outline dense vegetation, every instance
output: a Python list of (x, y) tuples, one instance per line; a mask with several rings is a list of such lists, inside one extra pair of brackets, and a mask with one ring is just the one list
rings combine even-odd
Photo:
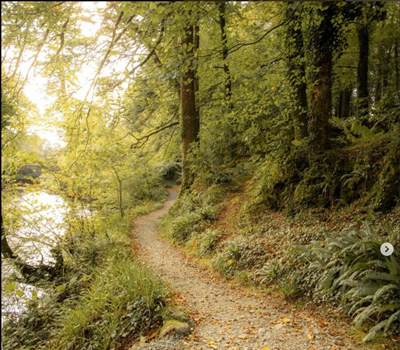
[[(177, 181), (182, 185), (177, 202), (163, 220), (162, 233), (226, 277), (280, 292), (287, 298), (342, 308), (365, 333), (365, 342), (381, 337), (395, 339), (400, 333), (400, 5), (397, 1), (179, 2), (46, 2), (2, 2), (2, 102), (2, 256), (16, 268), (1, 287), (8, 296), (21, 294), (17, 281), (46, 289), (46, 297), (34, 296), (23, 315), (10, 315), (3, 327), (4, 346), (10, 349), (105, 349), (122, 347), (159, 325), (168, 317), (167, 291), (152, 273), (138, 262), (130, 247), (129, 232), (133, 218), (156, 207), (165, 197), (164, 183)], [(58, 194), (73, 208), (86, 208), (93, 214), (82, 218), (72, 209), (65, 218), (66, 232), (53, 251), (52, 263), (33, 262), (16, 237), (27, 216), (23, 209), (13, 210), (14, 199), (22, 193), (40, 190)], [(43, 174), (37, 179), (27, 179), (21, 186), (21, 168), (30, 164), (40, 164)], [(380, 255), (379, 248), (382, 242), (391, 242), (396, 249), (391, 257)], [(61, 145), (53, 145), (39, 128), (58, 132)]]

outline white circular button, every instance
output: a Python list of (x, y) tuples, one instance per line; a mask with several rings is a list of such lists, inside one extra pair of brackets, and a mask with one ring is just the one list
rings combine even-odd
[(394, 248), (392, 244), (388, 242), (386, 242), (381, 245), (380, 250), (381, 254), (385, 256), (389, 256), (393, 254), (394, 250)]

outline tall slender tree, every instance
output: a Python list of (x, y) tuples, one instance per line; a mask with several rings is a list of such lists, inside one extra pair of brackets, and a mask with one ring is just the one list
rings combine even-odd
[(368, 113), (369, 101), (368, 70), (369, 52), (369, 26), (366, 9), (364, 7), (362, 14), (360, 22), (357, 28), (357, 32), (359, 45), (359, 56), (357, 70), (357, 79), (358, 83), (357, 87), (358, 97), (358, 106), (360, 115), (366, 114)]
[(196, 104), (196, 90), (198, 85), (196, 67), (196, 58), (198, 45), (196, 42), (198, 39), (198, 24), (193, 25), (191, 22), (184, 29), (182, 44), (184, 52), (184, 60), (185, 64), (184, 71), (181, 78), (180, 88), (182, 133), (183, 166), (182, 189), (184, 190), (190, 187), (193, 182), (194, 177), (191, 171), (188, 158), (190, 149), (193, 143), (198, 141), (199, 139), (200, 120), (199, 111)]
[(301, 3), (298, 1), (291, 1), (285, 5), (286, 34), (286, 46), (288, 51), (287, 68), (287, 74), (289, 82), (291, 86), (294, 100), (293, 105), (292, 119), (294, 126), (294, 133), (295, 139), (301, 139), (307, 136), (307, 89), (305, 77), (304, 54), (303, 38), (300, 14), (301, 8)]
[(332, 80), (333, 52), (337, 39), (338, 33), (336, 25), (333, 23), (335, 15), (337, 14), (337, 3), (328, 3), (326, 4), (318, 4), (312, 8), (309, 30), (311, 55), (312, 55), (312, 65), (314, 70), (312, 87), (311, 88), (311, 104), (309, 116), (308, 130), (311, 148), (315, 152), (323, 151), (329, 147), (329, 121), (332, 111)]
[(221, 36), (222, 50), (222, 55), (224, 75), (225, 83), (224, 82), (225, 92), (224, 90), (226, 102), (228, 100), (228, 105), (232, 108), (231, 102), (232, 90), (232, 80), (229, 65), (227, 60), (229, 51), (227, 43), (226, 22), (226, 1), (222, 1), (218, 3), (219, 24)]

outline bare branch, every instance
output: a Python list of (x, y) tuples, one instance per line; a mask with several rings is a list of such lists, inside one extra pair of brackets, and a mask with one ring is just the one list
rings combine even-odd
[(136, 140), (136, 142), (131, 145), (131, 149), (134, 148), (142, 147), (148, 140), (150, 137), (166, 129), (170, 128), (179, 124), (179, 122), (172, 122), (172, 123), (165, 125), (161, 126), (157, 128), (151, 132), (139, 138), (137, 138), (132, 135)]

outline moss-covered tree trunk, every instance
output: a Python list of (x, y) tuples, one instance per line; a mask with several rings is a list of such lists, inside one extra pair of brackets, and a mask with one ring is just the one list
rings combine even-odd
[(226, 8), (225, 1), (221, 1), (218, 6), (219, 18), (219, 24), (221, 36), (222, 50), (223, 67), (224, 73), (225, 98), (229, 105), (232, 109), (231, 101), (232, 91), (232, 80), (229, 66), (227, 61), (228, 53), (227, 39), (226, 28), (226, 18), (225, 14), (226, 12)]
[(394, 48), (394, 55), (395, 75), (395, 84), (397, 96), (397, 97), (400, 101), (400, 39), (397, 39)]
[(359, 50), (359, 57), (357, 71), (357, 78), (358, 84), (357, 88), (358, 96), (358, 103), (359, 115), (363, 115), (368, 114), (369, 100), (368, 77), (368, 70), (369, 48), (369, 31), (368, 24), (364, 23), (359, 26), (357, 32), (358, 32)]
[(290, 2), (286, 5), (285, 12), (285, 20), (288, 21), (286, 28), (286, 35), (285, 39), (288, 52), (287, 67), (287, 76), (292, 89), (293, 97), (293, 108), (292, 116), (295, 139), (299, 140), (307, 136), (307, 89), (305, 77), (304, 54), (303, 36), (301, 27), (300, 6), (299, 1), (294, 2)]
[(311, 88), (311, 104), (309, 116), (308, 129), (312, 154), (319, 153), (329, 148), (329, 121), (332, 111), (332, 54), (337, 36), (337, 29), (333, 22), (338, 6), (334, 3), (327, 3), (326, 5), (317, 7), (313, 11), (311, 23), (309, 28), (310, 42), (310, 46), (312, 58), (312, 65), (314, 70), (313, 77), (313, 82)]
[(192, 173), (188, 157), (191, 146), (199, 140), (199, 132), (200, 124), (199, 111), (196, 105), (196, 89), (198, 85), (196, 70), (196, 38), (198, 29), (191, 24), (185, 27), (182, 43), (185, 59), (185, 67), (182, 76), (180, 89), (181, 111), (182, 135), (182, 144), (183, 160), (182, 189), (184, 190), (190, 187), (194, 180), (194, 174)]
[(351, 98), (352, 90), (350, 87), (346, 87), (341, 90), (340, 89), (339, 97), (339, 101), (337, 109), (337, 116), (340, 118), (346, 118), (350, 116)]

